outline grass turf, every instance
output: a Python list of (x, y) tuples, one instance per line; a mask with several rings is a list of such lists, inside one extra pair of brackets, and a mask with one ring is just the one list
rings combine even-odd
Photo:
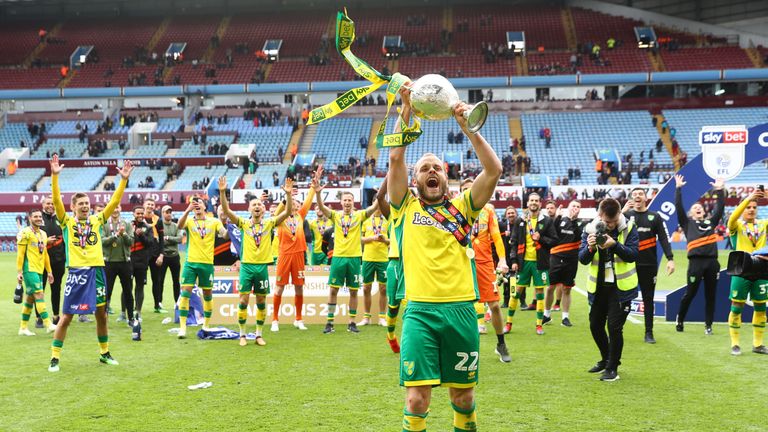
[[(343, 331), (342, 324), (334, 335), (322, 335), (320, 325), (302, 333), (285, 324), (279, 333), (266, 332), (267, 347), (239, 347), (236, 341), (176, 340), (160, 322), (166, 315), (145, 313), (143, 342), (131, 342), (130, 329), (110, 319), (111, 352), (121, 364), (115, 367), (99, 364), (95, 325), (73, 322), (64, 346), (60, 373), (47, 373), (51, 336), (36, 328), (37, 337), (17, 337), (19, 307), (11, 302), (15, 271), (13, 254), (0, 254), (0, 273), (7, 275), (0, 306), (0, 369), (3, 379), (0, 388), (0, 430), (182, 430), (345, 431), (400, 431), (404, 392), (398, 385), (398, 357), (390, 352), (383, 327), (364, 327), (357, 336)], [(768, 359), (751, 353), (751, 325), (742, 326), (742, 342), (746, 353), (738, 358), (730, 357), (727, 325), (715, 324), (715, 336), (705, 338), (702, 325), (687, 325), (685, 333), (677, 334), (672, 326), (657, 320), (655, 345), (643, 344), (643, 324), (626, 323), (620, 382), (602, 383), (586, 371), (599, 357), (589, 332), (586, 299), (575, 292), (571, 315), (575, 327), (547, 326), (544, 337), (534, 334), (535, 313), (518, 311), (508, 342), (513, 360), (511, 364), (500, 363), (494, 353), (495, 336), (481, 336), (480, 383), (477, 389), (478, 426), (485, 431), (542, 430), (593, 431), (602, 430), (647, 431), (764, 430), (762, 421), (738, 414), (733, 407), (758, 409), (767, 395), (762, 379)], [(444, 389), (434, 389), (428, 430), (450, 431), (453, 415)], [(682, 251), (676, 252), (678, 269), (672, 277), (659, 276), (659, 287), (680, 286), (685, 280), (686, 262)], [(212, 381), (212, 388), (189, 392), (186, 385)], [(166, 285), (164, 305), (172, 305), (170, 285)], [(586, 271), (582, 266), (578, 280), (583, 287)], [(148, 289), (145, 302), (151, 306), (151, 294)], [(559, 322), (559, 313), (553, 313), (554, 322)]]

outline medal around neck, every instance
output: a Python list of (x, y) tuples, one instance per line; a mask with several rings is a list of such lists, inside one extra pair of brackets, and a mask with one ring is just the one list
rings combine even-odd
[(466, 248), (466, 254), (467, 256), (470, 260), (475, 258), (475, 251), (471, 248)]

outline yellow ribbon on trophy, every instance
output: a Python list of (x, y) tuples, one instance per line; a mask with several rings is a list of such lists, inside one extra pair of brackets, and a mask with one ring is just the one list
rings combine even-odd
[(354, 70), (358, 74), (369, 81), (370, 85), (351, 89), (330, 103), (314, 109), (310, 112), (307, 125), (315, 124), (333, 117), (339, 114), (386, 83), (388, 83), (386, 91), (387, 101), (387, 112), (377, 134), (376, 141), (378, 148), (403, 146), (413, 143), (421, 135), (420, 122), (415, 119), (413, 126), (408, 126), (401, 120), (401, 133), (385, 134), (387, 119), (398, 92), (404, 83), (408, 82), (409, 78), (404, 75), (397, 73), (391, 76), (384, 75), (377, 71), (363, 60), (354, 55), (351, 51), (351, 46), (355, 38), (355, 31), (354, 22), (347, 16), (346, 11), (337, 13), (336, 34), (336, 47), (338, 52)]

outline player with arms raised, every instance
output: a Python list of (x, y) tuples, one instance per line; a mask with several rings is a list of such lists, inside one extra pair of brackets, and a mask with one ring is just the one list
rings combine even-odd
[[(490, 200), (502, 171), (501, 162), (481, 134), (469, 132), (463, 113), (469, 107), (461, 102), (454, 109), (454, 117), (464, 133), (468, 137), (483, 168), (470, 189), (452, 199), (448, 199), (447, 175), (442, 161), (433, 154), (426, 154), (416, 163), (413, 174), (419, 196), (414, 196), (409, 190), (404, 147), (390, 148), (388, 190), (394, 218), (402, 218), (399, 246), (405, 281), (406, 298), (409, 302), (403, 318), (400, 376), (401, 385), (407, 388), (403, 424), (404, 431), (421, 431), (426, 429), (426, 422), (433, 386), (447, 386), (454, 413), (454, 431), (473, 431), (477, 429), (474, 390), (478, 377), (479, 341), (474, 303), (479, 298), (475, 277), (474, 252), (469, 241), (471, 227), (483, 207)], [(405, 88), (400, 91), (403, 100), (402, 117), (406, 123), (410, 121), (410, 93)]]

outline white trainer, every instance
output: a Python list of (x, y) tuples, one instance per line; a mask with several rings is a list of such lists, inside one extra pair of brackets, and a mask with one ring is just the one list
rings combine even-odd
[(182, 329), (180, 329), (177, 336), (179, 340), (180, 339), (186, 339), (186, 328)]
[(29, 328), (20, 328), (18, 334), (18, 335), (23, 336), (36, 336), (36, 334), (28, 329)]
[(55, 332), (56, 328), (57, 328), (56, 325), (52, 324), (50, 324), (46, 329), (46, 333), (50, 333)]
[(295, 320), (293, 324), (295, 328), (299, 329), (300, 330), (307, 330), (307, 328), (304, 324), (302, 320)]
[(378, 325), (384, 327), (388, 327), (386, 319), (382, 318), (379, 318)]
[(363, 320), (358, 323), (357, 324), (358, 328), (359, 327), (365, 326), (370, 324), (370, 319), (368, 318), (364, 318)]
[(272, 321), (271, 326), (271, 331), (274, 332), (278, 332), (279, 330), (279, 322), (277, 321)]

